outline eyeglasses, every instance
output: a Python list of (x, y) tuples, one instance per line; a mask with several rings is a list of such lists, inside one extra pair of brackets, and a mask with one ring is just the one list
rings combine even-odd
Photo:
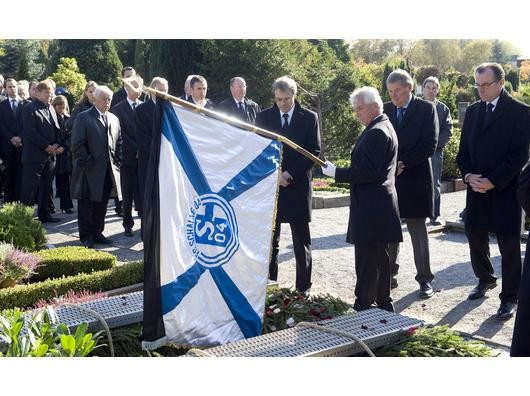
[(478, 84), (474, 84), (474, 88), (478, 89), (481, 88), (486, 88), (499, 81), (500, 80), (495, 80), (493, 81), (488, 83)]

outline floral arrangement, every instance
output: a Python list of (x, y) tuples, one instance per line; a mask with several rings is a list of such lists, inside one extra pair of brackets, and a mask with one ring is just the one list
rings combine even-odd
[(18, 282), (29, 277), (41, 263), (41, 259), (30, 253), (25, 252), (14, 247), (10, 244), (4, 243), (0, 243), (0, 288), (5, 287), (13, 287)]
[(263, 323), (263, 334), (272, 332), (292, 327), (302, 321), (308, 321), (313, 322), (330, 319), (343, 314), (353, 311), (350, 305), (339, 299), (328, 294), (321, 294), (309, 297), (294, 290), (286, 288), (274, 289), (267, 290), (265, 311)]

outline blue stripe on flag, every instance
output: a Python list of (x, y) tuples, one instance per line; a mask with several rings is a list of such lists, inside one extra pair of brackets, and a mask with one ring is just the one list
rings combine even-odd
[(185, 134), (175, 111), (170, 103), (166, 101), (162, 122), (162, 133), (170, 143), (191, 184), (193, 185), (196, 192), (200, 195), (211, 193), (210, 187), (195, 155)]
[(222, 267), (216, 267), (214, 268), (210, 268), (210, 273), (238, 325), (245, 338), (257, 336), (261, 334), (262, 330), (261, 320), (258, 315), (245, 297), (227, 274)]
[(197, 262), (185, 272), (177, 277), (174, 281), (161, 287), (161, 291), (162, 315), (164, 315), (171, 311), (177, 306), (193, 287), (195, 287), (204, 271), (207, 270)]
[(230, 201), (246, 191), (253, 187), (276, 170), (279, 166), (280, 146), (278, 142), (272, 141), (259, 155), (235, 176), (217, 193), (228, 201)]

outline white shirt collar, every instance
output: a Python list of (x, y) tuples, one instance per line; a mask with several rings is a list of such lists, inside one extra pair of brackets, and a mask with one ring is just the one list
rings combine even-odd
[(136, 107), (139, 103), (139, 101), (134, 101), (130, 100), (127, 96), (126, 100), (128, 101), (130, 107), (132, 108), (133, 103), (136, 103)]
[(295, 105), (293, 102), (293, 105), (290, 110), (286, 113), (283, 113), (280, 109), (280, 115), (282, 123), (283, 126), (283, 114), (288, 114), (288, 121), (290, 124), (292, 117), (292, 116), (294, 112)]
[(497, 105), (498, 101), (500, 98), (500, 96), (497, 97), (493, 100), (490, 102), (486, 102), (486, 106), (489, 103), (493, 104), (493, 108), (492, 111), (494, 111)]

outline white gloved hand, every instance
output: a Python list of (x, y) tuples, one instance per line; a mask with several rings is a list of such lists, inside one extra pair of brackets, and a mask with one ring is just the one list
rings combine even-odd
[(321, 167), (324, 175), (329, 176), (335, 178), (336, 168), (336, 167), (331, 161), (327, 160), (326, 159), (325, 165), (326, 163), (326, 167)]

